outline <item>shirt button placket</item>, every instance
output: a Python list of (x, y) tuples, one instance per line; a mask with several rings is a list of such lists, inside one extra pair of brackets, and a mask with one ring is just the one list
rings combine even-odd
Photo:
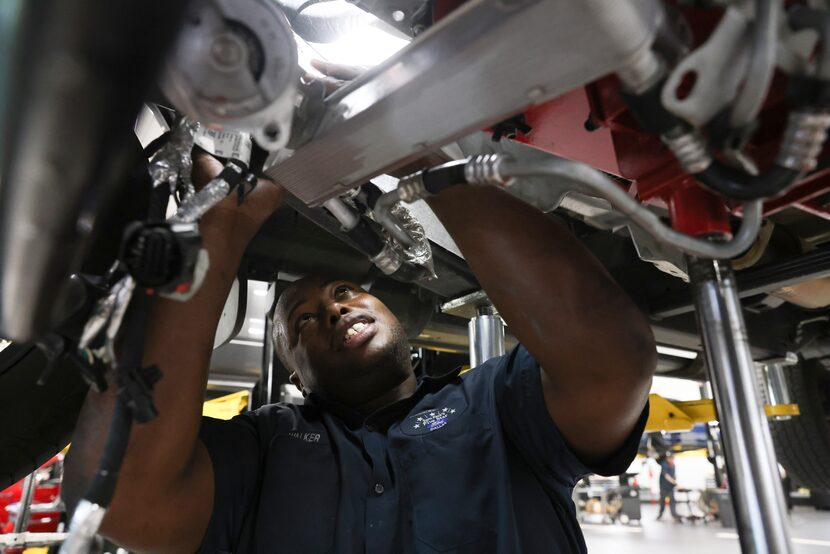
[(387, 487), (391, 485), (390, 476), (387, 471), (387, 455), (385, 438), (374, 423), (367, 423), (363, 435), (364, 448), (371, 460), (373, 474), (366, 501), (366, 554), (385, 554), (394, 550), (391, 543), (394, 538), (397, 519), (396, 507), (393, 505), (396, 497), (392, 488), (387, 491)]

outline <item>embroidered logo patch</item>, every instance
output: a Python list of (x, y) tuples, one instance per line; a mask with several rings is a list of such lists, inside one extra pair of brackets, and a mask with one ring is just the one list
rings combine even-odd
[(429, 433), (443, 428), (448, 422), (459, 415), (464, 410), (451, 406), (445, 406), (424, 411), (407, 418), (402, 425), (402, 429), (405, 434), (413, 435)]

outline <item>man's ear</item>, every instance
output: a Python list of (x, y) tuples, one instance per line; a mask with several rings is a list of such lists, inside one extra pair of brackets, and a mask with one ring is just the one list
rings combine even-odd
[(290, 382), (294, 385), (305, 395), (304, 387), (301, 380), (296, 371), (291, 371), (289, 378)]

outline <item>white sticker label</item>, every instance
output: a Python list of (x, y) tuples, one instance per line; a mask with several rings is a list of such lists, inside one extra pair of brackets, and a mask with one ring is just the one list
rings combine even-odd
[(238, 160), (248, 165), (250, 164), (252, 145), (251, 134), (240, 132), (223, 130), (223, 131), (209, 129), (204, 126), (200, 126), (199, 130), (196, 134), (195, 143), (208, 152), (218, 157)]

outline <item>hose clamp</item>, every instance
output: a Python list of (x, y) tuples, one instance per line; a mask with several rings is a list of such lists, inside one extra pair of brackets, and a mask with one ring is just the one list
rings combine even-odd
[(387, 242), (383, 249), (375, 256), (370, 258), (371, 260), (384, 274), (389, 275), (394, 274), (401, 266), (403, 262), (399, 256), (392, 247), (390, 243)]

